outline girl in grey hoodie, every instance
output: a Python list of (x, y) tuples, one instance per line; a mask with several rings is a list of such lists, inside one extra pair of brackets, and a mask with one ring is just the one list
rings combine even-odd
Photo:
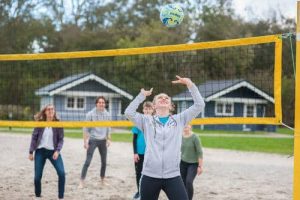
[(172, 105), (171, 98), (167, 95), (163, 93), (156, 95), (153, 100), (155, 114), (152, 116), (146, 115), (136, 112), (136, 110), (141, 103), (146, 99), (146, 97), (151, 95), (153, 88), (147, 91), (142, 88), (140, 93), (129, 105), (125, 111), (125, 115), (144, 133), (146, 144), (146, 148), (143, 167), (142, 176), (140, 180), (140, 188), (141, 200), (157, 200), (162, 189), (170, 200), (189, 200), (182, 180), (180, 176), (180, 169), (179, 165), (181, 156), (180, 151), (182, 139), (182, 133), (184, 128), (193, 118), (197, 117), (204, 108), (205, 104), (202, 97), (194, 83), (188, 78), (184, 78), (177, 76), (177, 80), (171, 82), (175, 84), (182, 84), (187, 86), (195, 103), (193, 105), (184, 111), (175, 115), (171, 115)]

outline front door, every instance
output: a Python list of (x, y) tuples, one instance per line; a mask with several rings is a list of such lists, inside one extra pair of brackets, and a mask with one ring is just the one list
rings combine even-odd
[[(244, 104), (244, 117), (256, 117), (256, 105), (254, 104)], [(251, 131), (251, 126), (252, 126), (254, 125), (250, 125), (244, 124), (243, 127), (243, 131)]]

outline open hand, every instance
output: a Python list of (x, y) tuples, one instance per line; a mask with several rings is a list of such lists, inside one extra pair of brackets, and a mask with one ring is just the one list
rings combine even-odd
[(188, 78), (181, 77), (177, 75), (176, 76), (177, 80), (172, 81), (173, 84), (183, 84), (187, 86), (188, 87), (189, 87), (193, 84), (191, 80)]
[(153, 90), (153, 88), (149, 89), (151, 90), (146, 90), (143, 88), (142, 87), (141, 92), (145, 97), (146, 97), (151, 95)]

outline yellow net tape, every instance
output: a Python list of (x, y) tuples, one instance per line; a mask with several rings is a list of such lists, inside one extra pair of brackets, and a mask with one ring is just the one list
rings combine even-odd
[[(250, 45), (269, 43), (275, 43), (274, 78), (274, 90), (275, 112), (275, 116), (267, 118), (253, 118), (233, 117), (211, 118), (199, 118), (192, 121), (192, 125), (211, 124), (281, 124), (282, 120), (281, 97), (281, 89), (282, 41), (279, 35), (270, 35), (268, 36), (254, 37), (219, 41), (196, 43), (188, 44), (170, 45), (138, 48), (122, 49), (108, 50), (90, 51), (68, 52), (52, 53), (30, 54), (10, 54), (0, 55), (0, 61), (36, 60), (63, 59), (85, 58), (98, 57), (119, 56), (132, 55), (149, 54), (170, 52), (187, 51), (195, 50), (219, 48)], [(126, 127), (134, 125), (128, 121), (104, 121), (98, 122), (76, 121), (68, 122), (64, 121), (60, 122), (46, 122), (24, 121), (0, 121), (0, 126), (27, 127), (44, 127), (48, 126), (59, 127), (86, 127), (99, 126)]]
[(276, 42), (282, 42), (278, 35), (269, 35), (271, 36), (266, 36), (246, 38), (239, 39), (225, 40), (209, 42), (196, 43), (188, 44), (170, 45), (149, 47), (138, 48), (120, 49), (109, 50), (87, 51), (68, 52), (52, 53), (28, 54), (12, 54), (0, 55), (0, 61), (7, 61), (30, 60), (38, 60), (61, 59), (88, 58), (95, 57), (121, 56), (130, 55), (150, 54), (171, 52), (186, 51), (206, 49), (220, 48), (238, 46), (258, 44)]

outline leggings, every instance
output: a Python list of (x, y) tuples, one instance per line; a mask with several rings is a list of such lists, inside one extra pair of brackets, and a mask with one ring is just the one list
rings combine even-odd
[(198, 163), (189, 163), (182, 161), (181, 160), (180, 167), (181, 176), (182, 178), (184, 183), (189, 199), (190, 200), (192, 200), (194, 191), (193, 186), (193, 182), (197, 174)]
[(90, 140), (89, 143), (89, 147), (87, 150), (87, 155), (86, 160), (83, 166), (81, 174), (81, 179), (83, 180), (86, 178), (87, 170), (91, 162), (95, 149), (98, 148), (100, 154), (101, 160), (101, 166), (100, 173), (100, 177), (103, 178), (105, 177), (106, 166), (107, 152), (106, 140)]
[(163, 179), (159, 178), (154, 178), (144, 175), (143, 174), (140, 180), (140, 188), (141, 200), (157, 200), (159, 196), (160, 191), (163, 190), (166, 194), (169, 200), (188, 200), (188, 197), (186, 192), (184, 186), (183, 182), (180, 176), (179, 176), (172, 178)]
[(135, 164), (136, 180), (137, 188), (139, 192), (139, 184), (141, 176), (141, 174), (143, 166), (144, 159), (144, 155), (140, 154), (138, 154), (140, 159), (139, 160), (137, 163), (133, 163)]

